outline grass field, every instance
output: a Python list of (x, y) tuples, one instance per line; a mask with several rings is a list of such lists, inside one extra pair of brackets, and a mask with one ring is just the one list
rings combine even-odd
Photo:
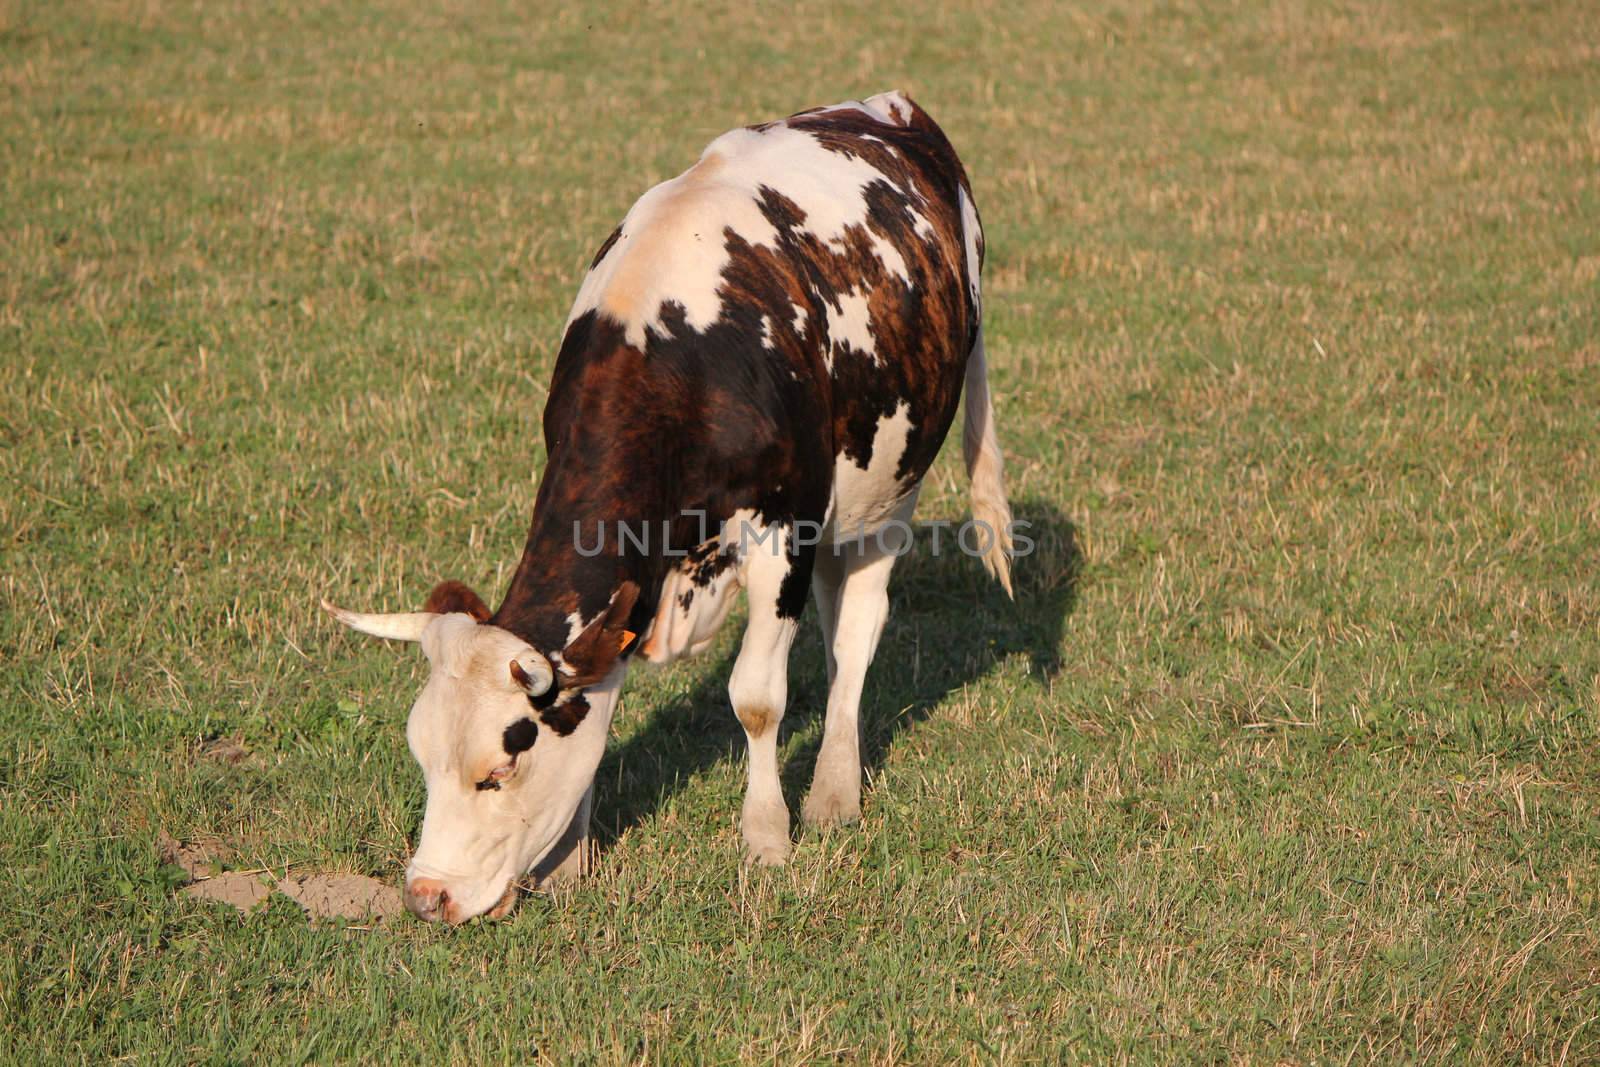
[[(1587, 3), (1035, 2), (912, 9), (664, 2), (633, 9), (523, 4), (0, 2), (0, 1058), (10, 1061), (893, 1061), (1600, 1062), (1600, 9)], [(520, 548), (543, 455), (536, 428), (561, 323), (589, 256), (639, 191), (684, 167), (722, 129), (892, 87), (907, 89), (942, 123), (968, 164), (987, 226), (990, 359), (1014, 505), (1040, 540), (1010, 605), (970, 558), (909, 558), (863, 705), (871, 780), (858, 829), (800, 837), (787, 869), (740, 869), (743, 739), (723, 696), (736, 624), (704, 660), (634, 677), (598, 782), (599, 871), (585, 883), (468, 928), (313, 926), (282, 896), (252, 917), (178, 897), (159, 835), (226, 847), (235, 869), (347, 871), (398, 881), (421, 814), (422, 785), (401, 733), (424, 663), (414, 652), (348, 636), (315, 608), (319, 595), (371, 610), (411, 608), (444, 576), (499, 594)], [(786, 789), (796, 809), (818, 744), (826, 676), (808, 624), (793, 672)], [(952, 448), (927, 483), (921, 517), (961, 519), (967, 486)], [(236, 739), (245, 759), (213, 759), (215, 738)]]

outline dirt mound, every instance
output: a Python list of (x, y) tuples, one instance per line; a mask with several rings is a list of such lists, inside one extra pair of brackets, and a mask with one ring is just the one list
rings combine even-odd
[(276, 890), (294, 900), (313, 921), (333, 919), (380, 922), (392, 919), (405, 912), (399, 890), (374, 878), (351, 874), (301, 873), (275, 879), (261, 871), (222, 871), (222, 865), (231, 855), (229, 848), (216, 842), (181, 843), (163, 832), (157, 839), (162, 860), (183, 869), (189, 880), (178, 891), (187, 898), (226, 903), (247, 915), (257, 910)]
[(262, 881), (258, 874), (249, 872), (229, 872), (188, 884), (181, 889), (182, 895), (196, 899), (216, 901), (228, 904), (247, 914), (253, 911), (267, 900), (272, 891), (272, 887)]
[(310, 874), (287, 877), (278, 883), (277, 889), (301, 905), (312, 918), (372, 919), (381, 920), (396, 917), (404, 912), (400, 894), (395, 888), (370, 877), (344, 874)]

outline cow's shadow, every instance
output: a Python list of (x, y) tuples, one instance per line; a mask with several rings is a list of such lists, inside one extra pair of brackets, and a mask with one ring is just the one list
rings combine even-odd
[[(898, 733), (925, 719), (947, 694), (980, 680), (1010, 654), (1025, 654), (1035, 674), (1047, 680), (1057, 672), (1065, 622), (1075, 607), (1082, 563), (1074, 525), (1048, 503), (1022, 500), (1013, 511), (1034, 548), (1013, 562), (1016, 602), (1011, 602), (977, 560), (951, 548), (948, 532), (936, 557), (927, 531), (919, 530), (914, 549), (898, 561), (891, 584), (891, 615), (865, 686), (860, 712), (863, 764), (869, 779), (883, 763)], [(647, 820), (696, 775), (722, 761), (742, 761), (745, 738), (729, 707), (725, 688), (738, 643), (735, 637), (719, 663), (696, 673), (697, 680), (686, 693), (671, 695), (650, 710), (647, 721), (624, 740), (609, 747), (598, 771), (592, 833), (601, 852), (629, 829)], [(791, 659), (788, 709), (780, 735), (785, 797), (796, 816), (815, 763), (827, 694), (827, 678), (814, 607), (810, 606)]]

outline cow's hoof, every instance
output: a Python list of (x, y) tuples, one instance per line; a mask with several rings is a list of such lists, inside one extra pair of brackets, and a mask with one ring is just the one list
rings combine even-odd
[(789, 842), (785, 840), (781, 843), (755, 843), (747, 840), (745, 846), (745, 858), (747, 863), (757, 866), (768, 867), (779, 867), (786, 863), (790, 850)]
[(779, 866), (785, 862), (790, 850), (788, 810), (781, 804), (768, 807), (746, 804), (741, 821), (747, 861), (762, 866)]
[(860, 820), (861, 814), (859, 792), (843, 788), (831, 788), (815, 783), (803, 806), (802, 816), (807, 826), (819, 828), (856, 823)]

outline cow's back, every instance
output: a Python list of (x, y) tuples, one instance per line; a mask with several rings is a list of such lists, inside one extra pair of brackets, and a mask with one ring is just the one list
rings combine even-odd
[(791, 440), (815, 433), (838, 470), (835, 525), (854, 525), (879, 499), (903, 497), (932, 463), (956, 410), (965, 363), (979, 328), (978, 272), (983, 240), (962, 166), (943, 133), (919, 107), (896, 92), (730, 132), (712, 141), (694, 167), (644, 194), (599, 251), (569, 316), (569, 329), (590, 319), (611, 324), (647, 370), (653, 359), (674, 383), (701, 373), (710, 387), (754, 375), (755, 382), (737, 391), (742, 411), (731, 422), (772, 419), (771, 434), (754, 433), (755, 448), (767, 448), (769, 435)]

